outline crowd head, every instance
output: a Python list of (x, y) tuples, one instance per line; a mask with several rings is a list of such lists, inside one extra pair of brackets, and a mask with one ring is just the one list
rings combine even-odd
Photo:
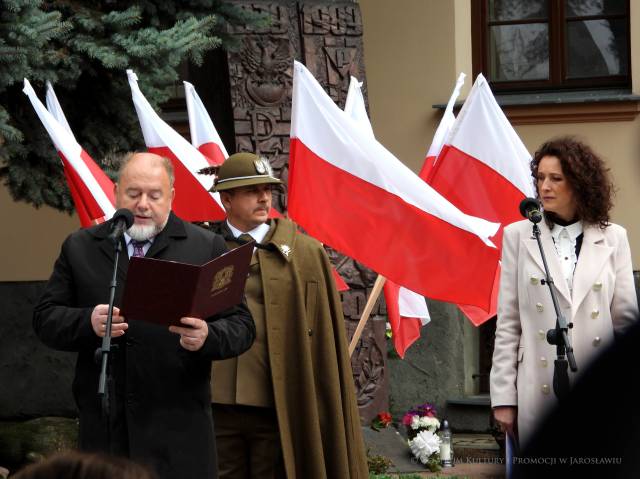
[(113, 456), (102, 454), (73, 451), (65, 451), (53, 455), (37, 463), (28, 466), (11, 477), (15, 479), (156, 479), (156, 476), (145, 467), (123, 457)]

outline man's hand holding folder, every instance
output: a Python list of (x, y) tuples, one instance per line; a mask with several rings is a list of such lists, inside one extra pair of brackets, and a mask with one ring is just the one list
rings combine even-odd
[(198, 351), (203, 346), (209, 331), (207, 323), (203, 319), (188, 317), (184, 317), (179, 320), (185, 326), (181, 327), (173, 325), (169, 326), (169, 331), (180, 335), (180, 343), (182, 347), (190, 351)]

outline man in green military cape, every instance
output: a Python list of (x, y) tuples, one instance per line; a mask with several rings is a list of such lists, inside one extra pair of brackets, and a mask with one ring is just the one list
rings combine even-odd
[(251, 349), (239, 357), (213, 363), (212, 388), (213, 412), (221, 479), (269, 478), (308, 479), (320, 478), (365, 479), (368, 474), (341, 303), (333, 279), (331, 265), (324, 249), (318, 241), (298, 232), (295, 223), (283, 218), (269, 219), (272, 200), (272, 188), (282, 182), (274, 176), (268, 161), (250, 153), (237, 153), (228, 158), (220, 167), (212, 190), (219, 192), (228, 220), (213, 225), (211, 229), (224, 236), (230, 249), (248, 241), (256, 241), (245, 291), (247, 302), (256, 325), (256, 339)]

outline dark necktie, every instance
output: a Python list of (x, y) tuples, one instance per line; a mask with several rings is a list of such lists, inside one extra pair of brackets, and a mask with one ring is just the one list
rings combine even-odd
[(247, 233), (243, 233), (237, 238), (241, 244), (245, 244), (252, 241), (255, 241), (252, 236)]
[(144, 257), (145, 255), (144, 251), (144, 247), (148, 242), (148, 240), (140, 241), (135, 240), (131, 240), (131, 242), (130, 242), (133, 247), (133, 257)]
[[(232, 239), (241, 246), (249, 242), (255, 241), (252, 236), (247, 233), (244, 233), (239, 236)], [(254, 248), (271, 251), (276, 251), (277, 248), (273, 243), (263, 244), (255, 242)]]

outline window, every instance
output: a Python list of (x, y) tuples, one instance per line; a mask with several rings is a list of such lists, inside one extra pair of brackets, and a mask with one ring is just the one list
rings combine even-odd
[(513, 91), (575, 89), (598, 87), (630, 88), (629, 0), (472, 0), (474, 74), (482, 72), (496, 91)]

